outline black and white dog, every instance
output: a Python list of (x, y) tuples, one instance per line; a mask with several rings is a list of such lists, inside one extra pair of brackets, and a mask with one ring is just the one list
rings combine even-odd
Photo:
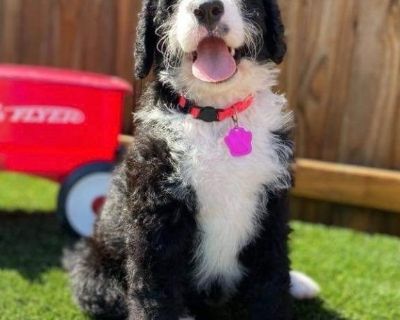
[(209, 310), (227, 305), (247, 310), (243, 319), (291, 319), (291, 295), (297, 298), (311, 298), (317, 294), (319, 288), (312, 280), (299, 273), (291, 272), (287, 249), (288, 227), (287, 192), (291, 185), (292, 144), (289, 135), (293, 117), (286, 110), (286, 99), (270, 90), (276, 83), (277, 72), (274, 65), (281, 62), (285, 53), (284, 30), (276, 0), (144, 0), (138, 28), (135, 56), (137, 78), (145, 78), (154, 66), (155, 80), (144, 95), (136, 119), (135, 141), (125, 159), (116, 171), (112, 187), (93, 237), (78, 244), (66, 259), (75, 296), (82, 309), (94, 316), (113, 319), (150, 320), (213, 319)]

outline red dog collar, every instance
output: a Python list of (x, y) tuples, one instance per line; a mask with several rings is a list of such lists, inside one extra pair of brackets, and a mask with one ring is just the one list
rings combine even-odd
[(237, 114), (249, 108), (253, 102), (254, 99), (253, 96), (249, 96), (244, 100), (236, 103), (224, 109), (219, 109), (212, 107), (199, 107), (192, 104), (185, 97), (181, 96), (179, 98), (178, 105), (181, 110), (187, 114), (191, 114), (194, 118), (202, 120), (206, 122), (213, 122), (222, 121), (228, 118), (232, 118)]

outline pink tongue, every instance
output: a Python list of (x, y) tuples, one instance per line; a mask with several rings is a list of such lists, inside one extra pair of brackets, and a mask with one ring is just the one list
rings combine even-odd
[(197, 51), (197, 58), (193, 64), (192, 68), (192, 72), (195, 77), (206, 82), (220, 82), (228, 79), (233, 76), (237, 68), (236, 63), (224, 41), (218, 38), (205, 38), (199, 45)]

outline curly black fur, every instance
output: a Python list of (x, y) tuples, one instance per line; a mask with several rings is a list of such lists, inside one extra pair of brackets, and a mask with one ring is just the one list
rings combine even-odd
[(284, 26), (281, 19), (280, 10), (276, 0), (264, 0), (265, 15), (266, 27), (266, 31), (264, 35), (264, 40), (266, 44), (264, 47), (266, 51), (266, 58), (270, 59), (274, 62), (278, 64), (282, 62), (287, 49), (286, 44), (284, 40)]
[(154, 0), (143, 0), (143, 8), (139, 15), (139, 22), (137, 28), (135, 52), (134, 51), (135, 59), (135, 77), (139, 79), (145, 78), (149, 73), (153, 64), (155, 51), (155, 44), (157, 43), (157, 39), (154, 21), (156, 10), (156, 4)]
[[(258, 234), (241, 252), (239, 258), (247, 272), (241, 280), (235, 293), (227, 298), (217, 281), (208, 292), (199, 292), (193, 280), (194, 261), (193, 256), (197, 241), (196, 215), (198, 208), (195, 190), (185, 184), (177, 171), (179, 156), (173, 156), (169, 144), (156, 130), (160, 124), (156, 122), (149, 124), (137, 123), (134, 144), (115, 173), (111, 190), (92, 238), (79, 242), (75, 248), (67, 253), (64, 263), (70, 274), (72, 286), (77, 302), (84, 311), (100, 319), (161, 320), (176, 320), (187, 315), (194, 315), (198, 319), (214, 319), (209, 311), (230, 303), (233, 309), (246, 306), (246, 318), (254, 320), (286, 320), (291, 318), (289, 290), (290, 285), (287, 240), (289, 232), (286, 190), (275, 191), (265, 186), (264, 194), (268, 200), (261, 209), (263, 213)], [(157, 70), (162, 67), (162, 55), (155, 50), (158, 37), (155, 32), (158, 21), (167, 18), (173, 1), (145, 0), (138, 29), (135, 72), (137, 77), (143, 78), (148, 74), (155, 60)], [(281, 61), (284, 54), (283, 29), (276, 0), (254, 0), (248, 2), (259, 9), (263, 5), (262, 26), (265, 30), (265, 47), (259, 60), (271, 59), (277, 63)], [(176, 93), (156, 80), (146, 93), (141, 104), (144, 108), (158, 108), (163, 112), (175, 106)], [(275, 138), (282, 145), (290, 145), (286, 132), (275, 132)], [(283, 153), (280, 157), (283, 165), (287, 165), (288, 160)]]

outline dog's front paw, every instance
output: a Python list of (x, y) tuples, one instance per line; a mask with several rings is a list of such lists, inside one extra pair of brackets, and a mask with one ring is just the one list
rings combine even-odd
[(291, 284), (290, 293), (295, 299), (302, 300), (312, 299), (319, 295), (320, 289), (319, 285), (312, 279), (306, 275), (300, 272), (296, 271), (290, 271)]

